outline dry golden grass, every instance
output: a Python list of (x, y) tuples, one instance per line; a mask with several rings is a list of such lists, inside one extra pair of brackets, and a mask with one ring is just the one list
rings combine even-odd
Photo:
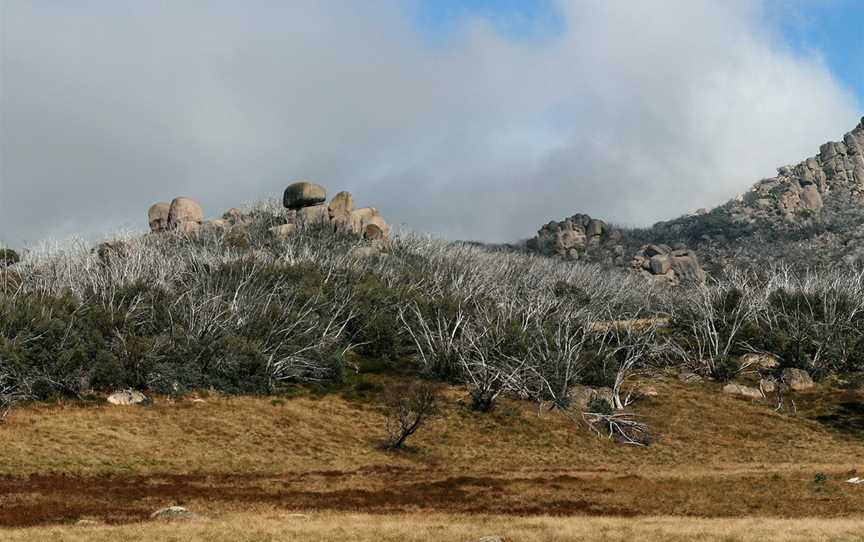
[[(91, 515), (110, 522), (139, 521), (156, 508), (178, 502), (216, 518), (229, 514), (247, 514), (261, 506), (316, 512), (369, 512), (385, 515), (416, 511), (447, 514), (518, 515), (766, 517), (855, 517), (862, 512), (864, 488), (843, 483), (864, 458), (864, 440), (829, 429), (807, 417), (809, 410), (823, 412), (847, 398), (843, 392), (821, 388), (795, 397), (801, 408), (797, 416), (778, 414), (768, 405), (723, 395), (716, 384), (687, 384), (668, 380), (652, 382), (661, 396), (642, 400), (635, 409), (658, 435), (658, 442), (645, 449), (605, 441), (558, 412), (541, 411), (527, 403), (505, 402), (492, 414), (476, 414), (460, 403), (465, 390), (450, 389), (443, 418), (418, 433), (409, 452), (396, 454), (379, 449), (384, 419), (373, 403), (347, 401), (339, 397), (284, 399), (209, 396), (204, 402), (159, 400), (147, 407), (58, 405), (29, 407), (14, 411), (0, 431), (0, 525), (17, 526), (72, 522)], [(829, 481), (815, 484), (815, 473), (824, 471)]]
[(515, 542), (570, 542), (576, 540), (584, 542), (668, 542), (697, 540), (707, 542), (824, 542), (859, 541), (864, 539), (864, 519), (825, 520), (812, 518), (787, 520), (764, 518), (732, 519), (711, 519), (668, 517), (649, 517), (636, 519), (571, 517), (559, 518), (545, 516), (523, 517), (398, 514), (384, 517), (359, 514), (311, 514), (302, 516), (277, 512), (230, 514), (216, 518), (184, 523), (147, 522), (117, 526), (57, 526), (0, 531), (0, 539), (12, 542), (55, 541), (81, 542), (148, 541), (271, 542), (286, 540), (309, 542), (427, 542), (432, 541), (473, 542), (483, 536), (498, 535)]

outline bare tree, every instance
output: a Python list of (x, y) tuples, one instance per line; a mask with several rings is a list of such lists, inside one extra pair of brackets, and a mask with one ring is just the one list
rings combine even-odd
[(386, 435), (384, 446), (388, 449), (394, 450), (401, 449), (407, 440), (412, 435), (439, 412), (440, 393), (436, 385), (426, 382), (412, 382), (412, 383), (392, 386), (386, 392), (384, 402), (386, 421), (385, 425)]

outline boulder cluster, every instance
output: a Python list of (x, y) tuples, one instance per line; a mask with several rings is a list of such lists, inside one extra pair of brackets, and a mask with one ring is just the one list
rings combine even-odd
[(203, 211), (200, 205), (189, 197), (177, 197), (169, 203), (161, 202), (152, 205), (148, 211), (148, 218), (151, 231), (156, 232), (175, 230), (185, 233), (197, 233), (204, 221)]
[(730, 208), (731, 216), (740, 223), (751, 223), (758, 219), (770, 219), (781, 218), (787, 222), (794, 222), (820, 213), (825, 205), (825, 196), (830, 193), (847, 195), (853, 202), (864, 203), (864, 118), (858, 126), (844, 136), (843, 141), (826, 143), (821, 146), (819, 154), (794, 165), (779, 168), (777, 176), (759, 181), (749, 192), (739, 195)]
[(602, 243), (619, 241), (621, 237), (620, 231), (610, 227), (602, 220), (594, 218), (584, 214), (576, 214), (561, 221), (552, 221), (541, 227), (536, 236), (528, 240), (527, 245), (528, 249), (549, 256), (557, 256), (569, 260), (578, 260), (587, 249), (601, 245)]
[[(286, 210), (284, 223), (271, 227), (268, 232), (274, 240), (286, 240), (303, 224), (319, 224), (330, 225), (337, 231), (352, 233), (373, 242), (373, 247), (377, 251), (383, 248), (389, 236), (389, 227), (377, 209), (370, 207), (357, 208), (352, 194), (345, 191), (337, 193), (327, 204), (327, 192), (323, 186), (306, 181), (299, 181), (291, 184), (284, 190), (282, 202)], [(233, 208), (225, 212), (220, 219), (205, 221), (202, 207), (189, 197), (178, 197), (170, 203), (160, 202), (151, 206), (148, 211), (148, 219), (151, 231), (155, 233), (173, 231), (188, 234), (196, 234), (203, 228), (216, 228), (231, 232), (242, 231), (247, 219), (239, 209)], [(107, 259), (111, 246), (100, 247), (100, 259), (105, 254)]]
[(675, 285), (686, 282), (701, 282), (705, 280), (705, 273), (700, 264), (696, 253), (679, 244), (673, 249), (666, 245), (659, 245), (649, 244), (643, 246), (632, 259), (631, 267), (635, 272), (639, 273), (647, 279), (657, 282)]
[(385, 242), (389, 235), (389, 227), (377, 209), (370, 207), (357, 208), (352, 193), (345, 191), (339, 192), (327, 203), (327, 192), (323, 186), (305, 181), (291, 183), (285, 190), (283, 196), (283, 205), (288, 210), (287, 223), (270, 229), (271, 235), (277, 239), (285, 239), (297, 229), (298, 224), (326, 224), (331, 226), (337, 231), (356, 234), (368, 240), (380, 243)]

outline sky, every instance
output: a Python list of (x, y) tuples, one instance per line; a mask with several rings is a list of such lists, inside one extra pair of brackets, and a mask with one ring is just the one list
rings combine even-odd
[(279, 194), (293, 180), (309, 178), (331, 191), (350, 190), (359, 204), (378, 207), (390, 222), (454, 239), (508, 241), (531, 236), (541, 224), (579, 212), (620, 224), (644, 225), (722, 203), (782, 166), (815, 154), (822, 142), (841, 139), (864, 116), (864, 2), (856, 0), (395, 0), (248, 0), (136, 0), (0, 0), (0, 243), (25, 247), (47, 238), (102, 237), (117, 229), (146, 230), (148, 205), (182, 195), (198, 200), (210, 218), (230, 207)]

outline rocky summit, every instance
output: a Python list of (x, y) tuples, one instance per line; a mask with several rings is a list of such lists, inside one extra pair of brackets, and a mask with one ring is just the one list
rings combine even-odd
[[(758, 268), (782, 262), (794, 268), (803, 269), (857, 264), (864, 261), (864, 118), (858, 125), (840, 140), (824, 143), (816, 154), (796, 164), (779, 167), (776, 176), (758, 181), (747, 191), (711, 210), (701, 209), (678, 218), (637, 229), (608, 227), (604, 221), (578, 214), (562, 221), (548, 223), (526, 244), (529, 250), (566, 259), (580, 259), (629, 268), (653, 280), (677, 284), (683, 278), (701, 280), (704, 275), (702, 267), (711, 272), (720, 272), (729, 265)], [(662, 247), (664, 255), (654, 261), (644, 251), (649, 247)], [(675, 270), (676, 260), (680, 271)]]

